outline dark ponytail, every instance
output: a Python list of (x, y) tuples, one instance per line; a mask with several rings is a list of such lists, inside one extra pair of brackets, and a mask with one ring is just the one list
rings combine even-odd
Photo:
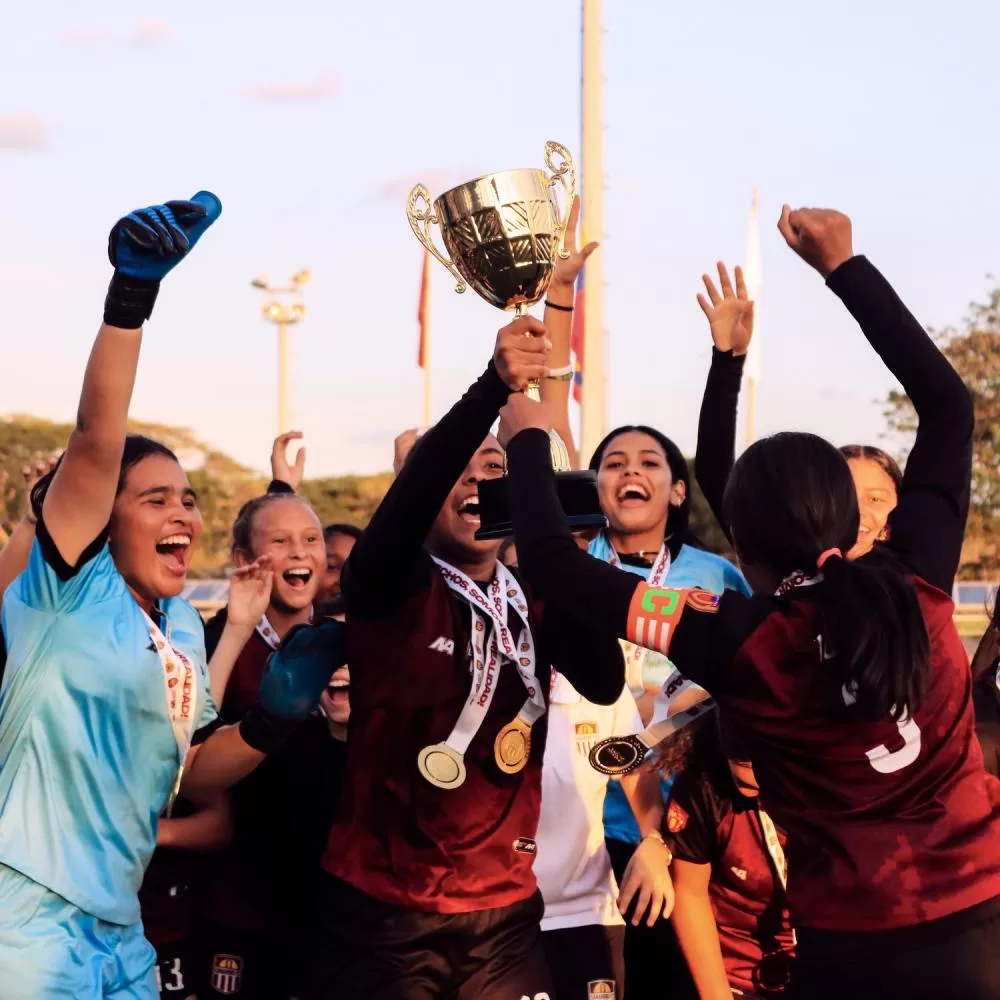
[(856, 490), (845, 458), (833, 446), (813, 434), (781, 433), (754, 443), (735, 464), (725, 495), (724, 508), (741, 562), (766, 568), (785, 577), (797, 571), (815, 573), (820, 560), (824, 577), (819, 604), (822, 650), (863, 715), (873, 720), (889, 716), (897, 720), (913, 712), (925, 692), (930, 670), (930, 643), (914, 587), (894, 565), (874, 557), (851, 562), (842, 557), (856, 542), (859, 520)]

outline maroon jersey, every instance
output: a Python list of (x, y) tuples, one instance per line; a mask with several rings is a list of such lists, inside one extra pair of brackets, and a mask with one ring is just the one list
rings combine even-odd
[[(884, 930), (925, 923), (975, 906), (1000, 894), (1000, 782), (986, 774), (975, 734), (969, 665), (952, 620), (951, 591), (960, 556), (970, 497), (974, 416), (967, 387), (880, 273), (864, 257), (853, 257), (827, 278), (915, 405), (919, 426), (888, 528), (888, 538), (860, 561), (886, 559), (913, 583), (930, 640), (929, 688), (910, 719), (867, 721), (844, 689), (836, 660), (824, 660), (817, 603), (823, 600), (825, 583), (795, 589), (786, 598), (688, 593), (652, 588), (624, 572), (579, 553), (557, 503), (545, 434), (531, 428), (509, 442), (510, 502), (522, 572), (549, 609), (570, 611), (577, 620), (666, 653), (682, 672), (716, 695), (751, 751), (764, 807), (788, 834), (789, 902), (794, 927), (824, 931)], [(786, 497), (773, 497), (774, 518), (782, 518)]]
[[(1000, 783), (986, 773), (975, 732), (968, 661), (953, 621), (953, 604), (946, 595), (917, 579), (915, 585), (931, 641), (930, 687), (910, 720), (871, 722), (860, 717), (820, 653), (814, 587), (794, 593), (794, 600), (745, 601), (739, 609), (723, 594), (715, 628), (700, 627), (714, 615), (688, 608), (676, 632), (673, 649), (692, 678), (707, 683), (747, 741), (762, 791), (762, 804), (789, 836), (789, 898), (795, 925), (828, 930), (886, 929), (926, 922), (965, 909), (1000, 894)], [(756, 604), (759, 618), (724, 671), (713, 671), (711, 650), (731, 646), (753, 619), (747, 615)]]
[[(347, 660), (351, 666), (351, 717), (345, 787), (324, 860), (325, 869), (373, 897), (417, 909), (445, 913), (502, 907), (531, 896), (536, 887), (532, 866), (540, 804), (540, 774), (546, 734), (546, 716), (534, 724), (528, 765), (518, 774), (503, 774), (494, 762), (494, 740), (501, 727), (515, 717), (526, 699), (525, 689), (515, 669), (501, 668), (491, 707), (465, 755), (467, 778), (460, 787), (444, 791), (428, 783), (417, 770), (419, 749), (446, 739), (460, 714), (470, 690), (469, 606), (453, 595), (439, 572), (432, 568), (427, 583), (388, 619), (350, 619)], [(550, 668), (539, 648), (538, 678), (547, 694)], [(538, 606), (532, 608), (531, 624), (538, 624)], [(515, 629), (519, 623), (513, 614), (509, 623)]]
[[(467, 775), (464, 784), (447, 790), (430, 785), (417, 768), (420, 750), (445, 740), (457, 722), (471, 689), (470, 606), (450, 590), (424, 546), (435, 520), (457, 481), (470, 490), (481, 475), (500, 473), (499, 451), (469, 469), (510, 391), (491, 365), (463, 398), (416, 444), (345, 565), (342, 584), (347, 613), (352, 706), (343, 797), (324, 859), (324, 867), (365, 894), (402, 907), (445, 914), (504, 907), (529, 897), (536, 889), (532, 868), (540, 801), (540, 771), (546, 733), (545, 715), (534, 724), (527, 764), (518, 774), (503, 774), (494, 761), (494, 742), (501, 728), (512, 721), (525, 703), (526, 689), (512, 663), (501, 663), (490, 708), (464, 756)], [(586, 622), (578, 624), (533, 602), (528, 592), (529, 621), (536, 652), (537, 681), (546, 695), (553, 662), (587, 700), (612, 705), (621, 693), (624, 676), (622, 653), (613, 635), (597, 634)], [(508, 608), (508, 627), (519, 636), (521, 619)]]
[[(794, 954), (794, 937), (789, 919), (785, 891), (775, 873), (755, 802), (737, 793), (727, 773), (712, 774), (702, 772), (682, 773), (673, 784), (663, 832), (676, 858), (690, 863), (711, 865), (709, 894), (718, 930), (728, 981), (732, 987), (762, 996), (778, 995), (787, 988)], [(787, 837), (779, 829), (778, 836), (783, 848), (787, 845)]]

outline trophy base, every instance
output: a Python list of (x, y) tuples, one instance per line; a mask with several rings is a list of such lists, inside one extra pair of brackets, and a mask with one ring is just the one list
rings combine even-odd
[[(556, 473), (556, 483), (559, 501), (572, 529), (579, 530), (590, 528), (601, 529), (607, 526), (607, 520), (601, 510), (598, 496), (596, 474), (588, 470)], [(480, 481), (478, 488), (481, 526), (474, 537), (479, 541), (502, 539), (513, 535), (513, 526), (510, 518), (506, 478)]]

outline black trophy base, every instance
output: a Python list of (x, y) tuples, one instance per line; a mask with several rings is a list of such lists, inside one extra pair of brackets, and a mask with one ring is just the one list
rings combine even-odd
[[(601, 529), (607, 526), (607, 521), (600, 508), (596, 474), (590, 470), (556, 473), (556, 485), (560, 504), (573, 530)], [(475, 536), (477, 540), (493, 540), (513, 536), (513, 527), (509, 511), (507, 478), (480, 481), (478, 488), (481, 525)]]

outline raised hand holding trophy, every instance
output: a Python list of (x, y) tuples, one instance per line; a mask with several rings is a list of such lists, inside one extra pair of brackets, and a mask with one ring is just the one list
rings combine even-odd
[[(470, 286), (491, 305), (520, 314), (543, 297), (551, 280), (556, 257), (569, 258), (564, 246), (567, 219), (576, 193), (575, 169), (567, 148), (551, 140), (545, 144), (545, 160), (551, 174), (532, 168), (503, 171), (472, 180), (443, 193), (432, 203), (426, 186), (419, 184), (410, 192), (407, 208), (409, 222), (420, 243), (456, 278), (456, 292), (464, 292)], [(551, 432), (551, 455), (561, 504), (573, 529), (604, 527), (607, 521), (600, 509), (595, 473), (588, 471), (571, 471), (568, 453), (559, 435)], [(505, 480), (487, 480), (479, 484), (480, 525), (476, 539), (496, 539), (512, 534)], [(563, 187), (567, 200), (566, 213), (561, 215), (555, 191), (557, 183)], [(431, 234), (433, 225), (439, 226), (448, 256), (438, 249)], [(539, 399), (538, 383), (529, 384), (526, 395)]]

